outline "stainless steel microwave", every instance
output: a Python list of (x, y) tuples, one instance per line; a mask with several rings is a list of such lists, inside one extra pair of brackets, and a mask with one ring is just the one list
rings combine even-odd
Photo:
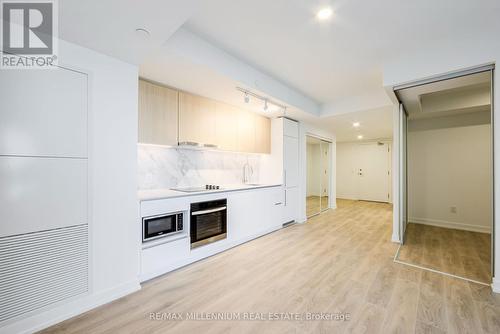
[(167, 214), (148, 217), (144, 217), (142, 221), (143, 227), (143, 232), (142, 241), (145, 242), (168, 236), (179, 232), (183, 231), (183, 212), (178, 212), (174, 213)]

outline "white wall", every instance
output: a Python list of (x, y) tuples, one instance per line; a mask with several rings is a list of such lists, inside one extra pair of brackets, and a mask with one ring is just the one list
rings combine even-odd
[[(483, 232), (491, 232), (491, 191), (490, 186), (492, 181), (490, 163), (491, 148), (490, 124), (432, 129), (425, 129), (412, 130), (413, 123), (418, 121), (410, 121), (408, 137), (408, 205), (410, 222), (430, 224), (439, 226)], [(456, 207), (456, 213), (451, 212), (451, 207)]]
[[(500, 60), (500, 46), (497, 42), (497, 36), (492, 32), (496, 30), (490, 30), (494, 37), (490, 38), (483, 34), (483, 38), (468, 38), (464, 40), (441, 42), (421, 48), (417, 52), (405, 53), (395, 45), (393, 58), (384, 65), (384, 85), (392, 100), (397, 102), (391, 88), (396, 85), (479, 66), (483, 64), (491, 64)], [(500, 278), (498, 272), (500, 268), (500, 229), (495, 219), (494, 254), (494, 267), (493, 290), (500, 293)], [(496, 135), (494, 139), (494, 175), (500, 175), (500, 136)], [(397, 233), (399, 218), (399, 211), (394, 209), (393, 241), (399, 240)], [(494, 100), (500, 102), (500, 85), (495, 83), (494, 92)], [(500, 194), (500, 178), (496, 176), (494, 183), (494, 190), (496, 194)], [(494, 211), (500, 210), (500, 196), (494, 196)], [(494, 117), (493, 126), (495, 133), (500, 127), (500, 117)], [(393, 172), (395, 189), (399, 184), (399, 175)], [(395, 118), (394, 134), (398, 135), (400, 126), (396, 123), (398, 118)], [(494, 114), (497, 115), (499, 110), (498, 103), (494, 106)], [(393, 154), (393, 158), (399, 158), (397, 154)], [(395, 159), (394, 163), (400, 160)]]
[(59, 45), (59, 65), (89, 73), (89, 148), (90, 248), (90, 273), (91, 277), (89, 294), (68, 302), (62, 302), (47, 308), (41, 312), (34, 312), (15, 322), (9, 322), (8, 326), (0, 328), (0, 332), (11, 333), (29, 332), (38, 330), (134, 291), (141, 288), (138, 281), (139, 263), (140, 228), (138, 223), (137, 178), (137, 113), (138, 71), (136, 67), (78, 46), (60, 40)]
[(321, 175), (322, 177), (321, 168), (321, 162), (320, 147), (319, 143), (317, 144), (307, 143), (306, 149), (307, 161), (307, 165), (306, 169), (307, 175), (307, 189), (306, 196), (320, 196), (321, 192), (321, 181), (322, 183)]

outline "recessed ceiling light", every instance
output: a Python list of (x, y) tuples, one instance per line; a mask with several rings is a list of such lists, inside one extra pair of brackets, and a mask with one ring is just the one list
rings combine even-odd
[(360, 140), (363, 139), (363, 135), (359, 135), (356, 137)]
[(317, 12), (316, 17), (320, 20), (324, 20), (328, 19), (332, 16), (333, 12), (331, 8), (327, 7), (325, 8), (323, 8)]
[(352, 124), (354, 128), (355, 126), (356, 128), (360, 126), (360, 123), (359, 122), (355, 122)]

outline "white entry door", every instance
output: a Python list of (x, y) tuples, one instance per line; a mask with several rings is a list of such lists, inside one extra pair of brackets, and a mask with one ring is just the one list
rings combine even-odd
[(358, 145), (358, 162), (357, 166), (358, 194), (358, 199), (363, 200), (385, 202), (389, 202), (389, 165), (390, 161), (389, 154), (389, 145), (386, 143), (368, 143), (364, 144)]

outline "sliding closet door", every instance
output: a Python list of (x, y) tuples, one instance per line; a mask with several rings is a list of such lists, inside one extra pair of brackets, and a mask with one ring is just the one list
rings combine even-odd
[(399, 168), (400, 182), (399, 197), (400, 219), (400, 231), (399, 229), (401, 243), (404, 244), (405, 238), (405, 233), (407, 225), (407, 213), (408, 209), (407, 190), (407, 129), (408, 119), (407, 114), (402, 104), (400, 104), (400, 142), (399, 140), (400, 146), (399, 150), (400, 156), (400, 164)]
[(315, 137), (307, 136), (306, 140), (307, 178), (306, 201), (306, 216), (309, 217), (319, 214), (321, 211), (322, 185), (321, 141)]

